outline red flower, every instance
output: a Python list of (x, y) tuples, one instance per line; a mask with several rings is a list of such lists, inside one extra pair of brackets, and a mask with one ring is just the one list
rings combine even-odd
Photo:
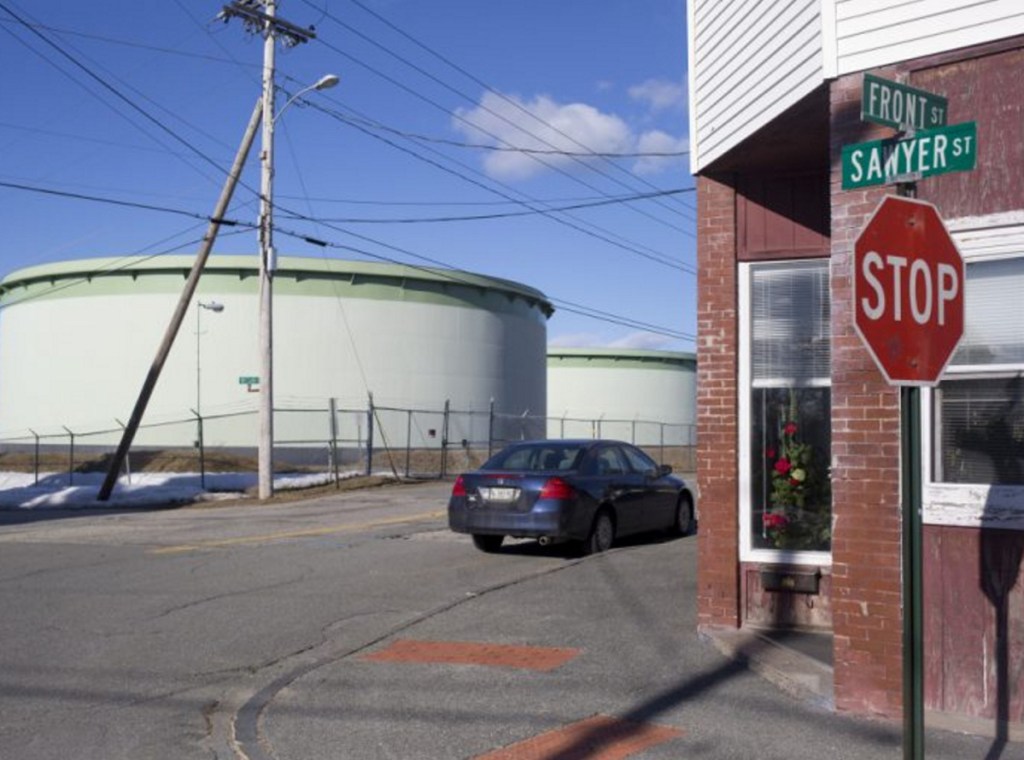
[(766, 530), (784, 530), (787, 526), (789, 521), (786, 515), (774, 513), (767, 513), (763, 515), (763, 523)]
[(802, 485), (802, 482), (794, 478), (790, 478), (790, 483), (793, 487), (798, 486)]
[(783, 457), (776, 462), (774, 466), (775, 471), (781, 475), (786, 475), (790, 471), (792, 466), (790, 462), (787, 458)]
[(798, 428), (795, 422), (789, 422), (784, 426), (783, 431), (786, 435), (791, 436), (797, 432)]
[(766, 449), (765, 455), (769, 459), (774, 459), (776, 455), (776, 450), (771, 447)]

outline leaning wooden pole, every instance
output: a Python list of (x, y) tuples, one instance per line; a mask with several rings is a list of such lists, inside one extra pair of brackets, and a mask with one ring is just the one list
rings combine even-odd
[(196, 289), (203, 269), (211, 251), (261, 121), (263, 106), (262, 95), (258, 100), (213, 214), (201, 248), (197, 255), (170, 323), (144, 382), (131, 416), (97, 497), (101, 501), (108, 500), (116, 484), (121, 466), (129, 450), (142, 418)]

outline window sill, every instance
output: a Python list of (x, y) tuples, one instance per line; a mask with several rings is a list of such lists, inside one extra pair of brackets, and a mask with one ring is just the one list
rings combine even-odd
[(1002, 486), (983, 484), (963, 484), (929, 483), (924, 486), (922, 496), (923, 524), (978, 528), (982, 527), (1012, 530), (1024, 530), (1024, 486)]

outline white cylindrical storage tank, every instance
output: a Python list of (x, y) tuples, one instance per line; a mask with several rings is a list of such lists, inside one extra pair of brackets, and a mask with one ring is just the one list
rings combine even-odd
[(693, 446), (695, 442), (696, 404), (696, 356), (690, 353), (643, 350), (564, 348), (549, 348), (547, 356), (548, 390), (548, 436), (554, 437), (612, 438), (632, 442), (642, 446)]
[[(553, 309), (542, 293), (518, 283), (459, 271), (328, 259), (281, 257), (277, 263), (273, 290), (275, 440), (286, 445), (320, 445), (331, 432), (326, 412), (333, 398), (340, 421), (357, 429), (341, 438), (361, 436), (371, 424), (395, 446), (412, 434), (440, 439), (444, 408), (479, 414), (472, 431), (446, 430), (452, 439), (484, 436), (496, 415), (544, 415), (546, 394), (546, 322)], [(122, 424), (128, 420), (181, 295), (194, 258), (175, 256), (88, 259), (36, 266), (15, 271), (0, 281), (0, 439), (9, 440), (12, 434), (76, 435), (80, 444), (108, 445), (118, 440)], [(257, 257), (214, 256), (209, 259), (146, 412), (137, 442), (149, 445), (194, 445), (197, 417), (204, 418), (206, 446), (255, 447), (259, 383)], [(367, 415), (369, 394), (380, 412), (373, 421)], [(413, 419), (412, 410), (427, 416)]]

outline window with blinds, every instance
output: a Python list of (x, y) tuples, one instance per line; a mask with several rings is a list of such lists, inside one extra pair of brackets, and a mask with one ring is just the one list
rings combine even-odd
[(940, 418), (941, 482), (1005, 485), (1024, 485), (1024, 372), (1010, 377), (954, 380), (943, 382), (939, 394)]
[(952, 361), (953, 365), (971, 365), (1016, 364), (1024, 367), (1024, 257), (968, 264), (965, 291), (966, 314), (964, 334), (959, 347)]
[(831, 544), (831, 492), (830, 481), (831, 438), (829, 261), (825, 260), (804, 260), (796, 262), (752, 265), (750, 269), (749, 338), (750, 385), (746, 407), (749, 411), (748, 459), (750, 491), (746, 525), (750, 533), (749, 546), (756, 550), (778, 550), (792, 556), (794, 552), (829, 552)]
[(1024, 257), (971, 263), (967, 267), (965, 328), (962, 342), (935, 397), (938, 424), (935, 434), (938, 447), (936, 480), (940, 482), (1024, 486)]
[(751, 317), (752, 379), (754, 387), (798, 387), (827, 382), (830, 377), (830, 330), (828, 261), (816, 260), (775, 266), (758, 267), (751, 272)]

